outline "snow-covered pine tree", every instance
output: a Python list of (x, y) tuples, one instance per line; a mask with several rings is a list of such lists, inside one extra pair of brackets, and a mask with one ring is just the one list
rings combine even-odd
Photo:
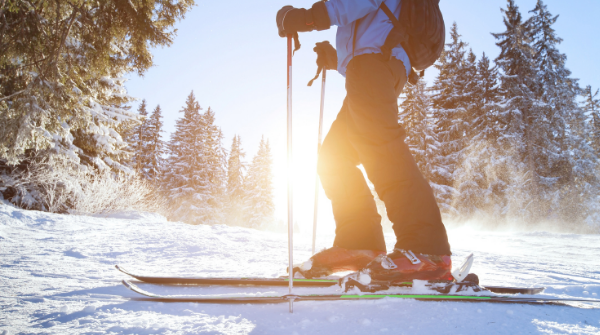
[(258, 151), (249, 167), (246, 182), (246, 192), (245, 221), (247, 226), (253, 228), (259, 228), (273, 219), (274, 209), (272, 178), (272, 160), (270, 146), (268, 140), (265, 140), (263, 135), (260, 142)]
[(473, 93), (477, 98), (473, 100), (474, 104), (473, 113), (470, 117), (472, 121), (470, 122), (472, 135), (469, 137), (474, 140), (480, 140), (490, 142), (497, 142), (503, 129), (503, 125), (499, 121), (503, 119), (500, 114), (501, 110), (502, 93), (499, 86), (499, 76), (498, 69), (490, 63), (490, 60), (484, 52), (477, 65), (477, 72), (474, 78), (475, 87)]
[(598, 156), (591, 144), (587, 139), (589, 135), (590, 130), (585, 111), (581, 108), (576, 108), (569, 113), (567, 118), (568, 128), (565, 144), (569, 152), (568, 160), (570, 170), (566, 172), (564, 178), (568, 178), (568, 182), (562, 184), (557, 192), (560, 196), (554, 204), (561, 207), (554, 208), (555, 214), (560, 221), (572, 227), (581, 223), (587, 218), (595, 214), (600, 216), (597, 198), (600, 184), (598, 177)]
[(540, 207), (538, 202), (540, 179), (536, 158), (543, 154), (539, 135), (547, 131), (547, 123), (543, 118), (534, 89), (537, 75), (534, 59), (534, 51), (531, 45), (531, 35), (524, 24), (518, 7), (513, 0), (507, 0), (507, 9), (500, 9), (504, 15), (505, 32), (491, 34), (498, 40), (496, 44), (501, 48), (500, 54), (496, 59), (496, 63), (501, 71), (501, 87), (504, 96), (505, 110), (502, 114), (505, 119), (500, 121), (506, 125), (499, 141), (506, 144), (506, 150), (513, 153), (511, 180), (507, 188), (507, 198), (509, 202), (507, 208), (508, 215), (518, 217), (522, 219), (532, 219), (538, 217)]
[(504, 126), (501, 122), (501, 94), (498, 83), (498, 73), (496, 68), (491, 66), (489, 58), (484, 53), (481, 59), (477, 64), (477, 70), (472, 81), (473, 85), (469, 90), (474, 97), (468, 110), (470, 128), (468, 132), (468, 143), (460, 165), (455, 174), (455, 186), (457, 190), (453, 204), (462, 218), (469, 218), (475, 213), (484, 212), (495, 218), (501, 218), (505, 204), (505, 190), (507, 183), (505, 179), (505, 171), (511, 162), (510, 156), (502, 148), (500, 133), (504, 130)]
[(176, 121), (176, 128), (168, 145), (168, 161), (164, 174), (164, 187), (169, 197), (174, 204), (173, 218), (196, 224), (212, 224), (220, 222), (220, 217), (222, 206), (223, 187), (225, 183), (225, 150), (221, 147), (222, 134), (220, 130), (214, 123), (214, 114), (210, 109), (205, 113), (201, 113), (201, 108), (192, 91), (187, 98), (185, 106), (181, 110), (185, 115)]
[(164, 163), (164, 154), (166, 153), (165, 144), (162, 140), (161, 133), (163, 132), (162, 111), (159, 104), (144, 123), (145, 125), (143, 139), (143, 146), (140, 155), (141, 167), (139, 171), (143, 174), (144, 178), (148, 179), (156, 184), (161, 180), (162, 170)]
[[(194, 0), (154, 0), (139, 2), (112, 0), (82, 0), (76, 1), (57, 0), (53, 1), (2, 1), (0, 7), (0, 116), (0, 165), (9, 166), (8, 171), (23, 171), (32, 161), (32, 156), (48, 161), (69, 159), (72, 171), (89, 170), (102, 170), (128, 173), (133, 170), (121, 163), (130, 155), (121, 134), (128, 131), (124, 124), (134, 125), (137, 115), (124, 106), (133, 99), (127, 95), (124, 84), (126, 74), (133, 72), (143, 74), (153, 63), (150, 47), (171, 45), (175, 34), (174, 25), (194, 4)], [(27, 203), (19, 203), (22, 207), (44, 209), (35, 193), (46, 192), (41, 186), (36, 189), (33, 185)]]
[(479, 93), (480, 87), (478, 87), (477, 72), (477, 57), (470, 49), (464, 61), (463, 77), (465, 81), (462, 96), (462, 104), (465, 110), (464, 135), (464, 140), (465, 142), (463, 146), (467, 146), (470, 139), (474, 136), (472, 125), (475, 117), (478, 113), (477, 109), (479, 108), (480, 97), (476, 94)]
[(140, 117), (140, 123), (131, 130), (128, 137), (129, 149), (132, 152), (131, 165), (136, 171), (141, 172), (141, 156), (145, 149), (146, 138), (146, 129), (148, 122), (148, 117), (147, 104), (144, 98), (137, 110)]
[(245, 194), (244, 183), (246, 164), (244, 161), (245, 154), (242, 148), (241, 139), (239, 135), (234, 135), (229, 155), (227, 167), (227, 211), (227, 223), (233, 225), (242, 225), (244, 202)]
[(593, 91), (591, 86), (589, 85), (583, 90), (582, 95), (585, 100), (582, 107), (588, 117), (590, 125), (589, 126), (588, 136), (587, 140), (592, 146), (596, 155), (600, 157), (600, 97), (598, 97), (600, 90)]
[(420, 170), (429, 182), (433, 190), (440, 208), (443, 213), (452, 213), (451, 203), (454, 191), (452, 187), (444, 184), (445, 181), (451, 178), (446, 168), (442, 162), (441, 145), (437, 139), (438, 135), (435, 131), (435, 122), (432, 116), (432, 105), (431, 100), (427, 91), (426, 84), (423, 80), (419, 80), (416, 85), (408, 85), (404, 91), (404, 97), (400, 106), (399, 115), (399, 122), (405, 130), (407, 135), (405, 141), (409, 147), (414, 158)]
[(124, 142), (127, 143), (127, 147), (123, 150), (126, 150), (128, 154), (126, 158), (121, 159), (120, 163), (132, 169), (137, 171), (136, 160), (136, 154), (139, 142), (140, 134), (140, 129), (142, 129), (148, 115), (146, 100), (144, 98), (138, 107), (136, 120), (124, 122), (117, 128), (117, 131), (121, 136)]
[(11, 1), (0, 9), (0, 19), (3, 29), (0, 40), (0, 116), (3, 120), (0, 126), (0, 157), (10, 164), (20, 163), (28, 150), (45, 151), (49, 155), (57, 154), (72, 158), (75, 164), (90, 165), (102, 169), (110, 167), (116, 171), (130, 171), (119, 162), (128, 154), (124, 150), (127, 145), (116, 130), (122, 122), (135, 119), (137, 115), (122, 107), (131, 100), (124, 88), (125, 74), (135, 71), (142, 75), (153, 64), (150, 46), (170, 45), (175, 34), (173, 26), (194, 4), (194, 0), (154, 0), (135, 4), (114, 0), (101, 1), (83, 0), (74, 3), (64, 0), (50, 1)]
[(223, 145), (224, 136), (221, 130), (215, 123), (215, 112), (209, 107), (206, 112), (202, 115), (204, 130), (203, 128), (204, 143), (201, 162), (201, 167), (198, 167), (200, 175), (203, 181), (203, 200), (208, 206), (205, 210), (204, 217), (204, 221), (214, 224), (223, 222), (223, 209), (226, 201), (227, 167), (227, 152)]
[[(539, 119), (546, 122), (538, 125), (538, 131), (536, 135), (536, 145), (540, 146), (536, 159), (536, 168), (540, 177), (540, 197), (546, 200), (542, 204), (542, 211), (553, 216), (559, 215), (561, 219), (574, 220), (573, 214), (582, 212), (578, 210), (573, 211), (573, 204), (562, 203), (566, 199), (569, 203), (574, 199), (569, 195), (579, 193), (573, 189), (575, 182), (575, 166), (582, 164), (581, 160), (586, 160), (583, 150), (579, 145), (583, 140), (577, 132), (569, 132), (569, 123), (573, 122), (572, 128), (581, 128), (584, 121), (579, 115), (581, 111), (578, 106), (577, 100), (580, 90), (577, 81), (571, 77), (571, 73), (566, 67), (566, 55), (558, 51), (558, 45), (563, 41), (557, 35), (553, 27), (558, 18), (550, 13), (542, 0), (538, 0), (534, 9), (530, 11), (533, 15), (527, 20), (525, 24), (531, 37), (533, 49), (535, 53), (534, 61), (537, 72), (537, 78), (534, 84), (534, 91), (539, 102), (537, 107), (541, 112)], [(584, 156), (574, 156), (572, 149)], [(568, 147), (574, 145), (578, 147)]]
[(454, 23), (450, 31), (451, 41), (447, 45), (442, 55), (435, 66), (440, 71), (432, 87), (433, 117), (436, 121), (436, 130), (437, 138), (441, 144), (440, 164), (447, 173), (441, 176), (442, 180), (436, 181), (437, 184), (452, 187), (454, 180), (453, 175), (465, 145), (465, 133), (468, 129), (467, 117), (466, 113), (470, 97), (466, 89), (469, 83), (468, 72), (465, 65), (466, 43), (461, 40), (456, 23)]
[(200, 156), (203, 150), (203, 140), (201, 132), (201, 125), (203, 122), (201, 112), (202, 109), (197, 101), (192, 91), (187, 98), (185, 106), (182, 109), (183, 116), (176, 121), (175, 129), (168, 144), (168, 161), (164, 173), (163, 185), (171, 201), (176, 205), (173, 213), (173, 217), (191, 223), (196, 223), (195, 219), (196, 215), (195, 211), (202, 207), (196, 195), (202, 187), (196, 172), (197, 167), (200, 165)]
[(593, 185), (591, 192), (585, 192), (588, 197), (585, 202), (586, 206), (587, 218), (584, 220), (594, 233), (600, 232), (600, 195), (598, 194), (600, 173), (600, 163), (598, 159), (600, 156), (600, 105), (599, 90), (593, 91), (589, 84), (582, 92), (584, 100), (582, 107), (583, 112), (587, 119), (587, 126), (585, 131), (586, 135), (586, 144), (589, 144), (593, 153), (596, 158), (593, 167), (588, 167), (587, 174), (593, 173), (595, 177), (595, 184), (589, 183)]

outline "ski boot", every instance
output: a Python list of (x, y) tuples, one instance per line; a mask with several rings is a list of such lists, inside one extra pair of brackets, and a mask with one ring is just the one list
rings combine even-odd
[(379, 256), (369, 263), (366, 267), (355, 273), (351, 274), (340, 280), (340, 284), (348, 289), (352, 286), (369, 285), (373, 288), (383, 285), (392, 286), (400, 286), (404, 283), (409, 286), (412, 286), (412, 280), (420, 280), (444, 282), (451, 283), (454, 279), (451, 272), (452, 266), (451, 257), (447, 255), (435, 255), (415, 254), (409, 250), (395, 249), (391, 254)]
[(389, 283), (417, 280), (445, 280), (452, 281), (452, 264), (450, 255), (434, 255), (416, 254), (409, 250), (395, 249), (392, 253), (386, 256), (381, 256), (375, 259), (364, 268), (360, 272), (367, 272), (373, 280), (391, 282)]
[(336, 272), (349, 271), (357, 271), (363, 268), (372, 261), (378, 257), (385, 257), (385, 251), (363, 250), (352, 250), (334, 246), (334, 247), (319, 252), (311, 257), (308, 261), (294, 267), (294, 273), (300, 273), (306, 278), (312, 278), (328, 276)]

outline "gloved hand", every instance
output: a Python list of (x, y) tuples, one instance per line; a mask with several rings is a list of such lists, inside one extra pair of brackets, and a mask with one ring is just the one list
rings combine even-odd
[(308, 83), (308, 86), (312, 86), (312, 84), (319, 76), (322, 70), (337, 70), (337, 53), (334, 47), (327, 40), (322, 42), (318, 42), (313, 50), (317, 53), (317, 63), (318, 67), (316, 76)]
[(296, 8), (289, 6), (285, 6), (279, 10), (276, 16), (276, 20), (278, 31), (280, 37), (285, 37), (289, 34), (293, 34), (297, 32), (308, 32), (316, 29), (317, 31), (329, 29), (331, 25), (330, 19), (324, 1), (314, 3), (311, 9)]
[(317, 53), (317, 63), (318, 67), (327, 70), (337, 70), (337, 53), (334, 47), (330, 43), (329, 41), (325, 41), (321, 42), (318, 42), (313, 50)]

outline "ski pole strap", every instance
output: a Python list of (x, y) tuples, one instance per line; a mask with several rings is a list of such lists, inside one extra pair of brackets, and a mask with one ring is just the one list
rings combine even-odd
[(294, 56), (295, 52), (301, 48), (301, 44), (300, 44), (298, 32), (296, 32), (293, 34), (294, 46), (293, 54)]
[(317, 79), (318, 79), (323, 69), (323, 66), (319, 66), (317, 70), (316, 76), (310, 80), (307, 86), (312, 86), (313, 82)]
[(337, 70), (337, 52), (329, 42), (330, 41), (324, 41), (322, 42), (318, 42), (313, 50), (317, 53), (317, 63), (318, 67), (316, 75), (308, 84), (310, 87), (314, 81), (318, 78), (323, 70)]

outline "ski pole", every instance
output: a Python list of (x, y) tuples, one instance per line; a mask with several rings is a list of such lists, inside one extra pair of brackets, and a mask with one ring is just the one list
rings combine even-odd
[[(288, 186), (288, 240), (289, 262), (289, 294), (293, 295), (293, 279), (294, 275), (293, 260), (293, 193), (292, 172), (293, 166), (292, 143), (292, 43), (293, 35), (289, 34), (287, 37), (287, 154)], [(289, 312), (293, 314), (293, 299), (289, 299)]]
[[(321, 91), (320, 112), (318, 134), (318, 146), (317, 155), (320, 151), (322, 142), (322, 130), (324, 109), (326, 78), (327, 69), (324, 67), (322, 77), (322, 87)], [(315, 179), (315, 190), (314, 211), (313, 228), (312, 251), (313, 256), (316, 251), (316, 232), (317, 228), (318, 206), (319, 182), (319, 177), (317, 172)], [(316, 159), (318, 160), (318, 154)]]

